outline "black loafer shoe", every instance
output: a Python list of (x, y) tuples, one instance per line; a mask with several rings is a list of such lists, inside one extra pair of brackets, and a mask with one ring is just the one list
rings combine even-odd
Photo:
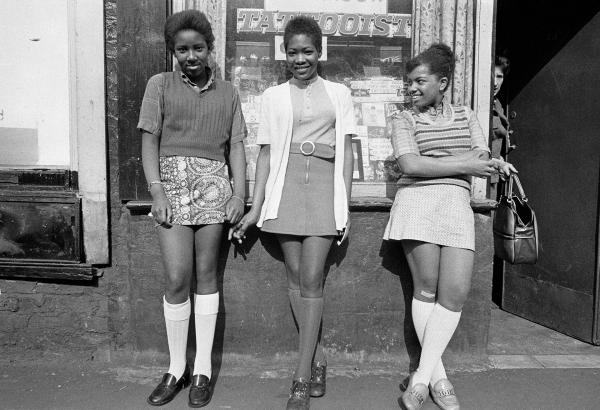
[(204, 375), (193, 375), (191, 386), (189, 392), (189, 406), (193, 408), (198, 408), (206, 406), (210, 402), (211, 398), (211, 394), (210, 381), (208, 377)]
[(313, 362), (311, 371), (310, 392), (310, 397), (321, 397), (325, 395), (326, 389), (326, 370), (327, 366), (326, 362)]
[(286, 410), (309, 410), (310, 406), (310, 395), (309, 391), (310, 387), (310, 382), (300, 379), (298, 380), (294, 380), (291, 388), (290, 395), (289, 399), (287, 403)]
[(171, 373), (165, 373), (162, 380), (153, 391), (147, 399), (148, 404), (155, 406), (161, 406), (171, 401), (183, 387), (187, 386), (188, 377), (187, 370), (182, 377), (178, 380)]

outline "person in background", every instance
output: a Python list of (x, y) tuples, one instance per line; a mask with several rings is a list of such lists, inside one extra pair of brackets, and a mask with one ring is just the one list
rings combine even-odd
[(285, 28), (284, 39), (287, 66), (293, 77), (289, 81), (266, 90), (262, 97), (259, 130), (256, 143), (261, 146), (257, 162), (252, 208), (233, 229), (232, 235), (241, 241), (249, 227), (256, 224), (262, 231), (275, 233), (282, 249), (287, 273), (288, 293), (292, 310), (299, 327), (299, 356), (287, 405), (288, 410), (309, 409), (311, 397), (324, 396), (326, 384), (326, 360), (318, 339), (323, 309), (323, 283), (326, 258), (335, 237), (348, 230), (348, 206), (352, 186), (353, 156), (351, 138), (355, 133), (353, 105), (349, 89), (343, 85), (322, 79), (318, 74), (318, 63), (322, 49), (322, 34), (318, 23), (312, 18), (300, 16), (289, 21)]
[[(217, 285), (217, 263), (225, 222), (236, 224), (244, 213), (246, 161), (243, 140), (246, 135), (246, 128), (237, 91), (230, 83), (216, 79), (215, 74), (208, 65), (209, 54), (213, 48), (214, 38), (210, 24), (205, 15), (195, 10), (187, 10), (171, 15), (166, 21), (164, 31), (166, 44), (177, 60), (182, 71), (166, 72), (155, 75), (149, 79), (142, 104), (138, 126), (142, 133), (142, 157), (143, 167), (153, 201), (151, 212), (156, 224), (165, 273), (165, 292), (163, 304), (170, 358), (170, 366), (161, 381), (148, 398), (148, 403), (156, 406), (168, 403), (191, 380), (188, 403), (192, 407), (204, 407), (211, 399), (211, 354), (219, 304), (219, 295)], [(196, 336), (196, 355), (191, 376), (186, 362), (186, 351), (189, 321), (191, 313), (190, 289), (195, 265), (196, 285), (194, 297), (194, 317)], [(228, 165), (231, 169), (234, 184), (232, 189), (229, 174)]]
[(395, 157), (402, 172), (398, 189), (384, 234), (384, 240), (400, 240), (413, 278), (412, 320), (422, 349), (418, 369), (411, 375), (408, 387), (400, 398), (406, 409), (416, 410), (421, 408), (430, 392), (437, 405), (444, 410), (456, 410), (460, 408), (454, 389), (447, 377), (441, 358), (458, 325), (462, 310), (470, 288), (474, 258), (474, 216), (470, 204), (470, 177), (487, 177), (496, 172), (508, 173), (516, 171), (511, 165), (498, 159), (490, 159), (488, 144), (474, 113), (467, 106), (453, 106), (443, 98), (454, 71), (455, 57), (451, 49), (445, 44), (435, 44), (407, 63), (408, 91), (413, 105), (412, 109), (396, 113), (392, 117), (392, 144)]
[[(516, 142), (507, 117), (503, 107), (499, 99), (499, 93), (503, 83), (510, 70), (510, 62), (508, 58), (498, 53), (495, 58), (494, 77), (494, 87), (493, 89), (494, 95), (492, 107), (492, 131), (491, 152), (492, 158), (507, 159), (510, 152), (517, 148)], [(498, 188), (500, 187), (499, 183), (500, 179), (498, 174), (494, 174), (490, 178), (491, 189), (490, 198), (497, 198), (500, 193)]]
[(499, 158), (501, 157), (506, 158), (510, 152), (517, 148), (517, 144), (510, 126), (509, 122), (499, 98), (499, 93), (506, 77), (510, 71), (510, 62), (508, 58), (502, 55), (496, 55), (495, 59), (494, 78), (494, 83), (493, 116), (492, 121), (493, 125), (492, 158)]

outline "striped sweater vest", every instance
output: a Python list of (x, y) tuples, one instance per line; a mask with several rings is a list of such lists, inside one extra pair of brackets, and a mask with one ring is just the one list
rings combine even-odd
[[(453, 106), (454, 115), (452, 121), (444, 123), (440, 125), (427, 122), (421, 119), (414, 113), (412, 113), (412, 118), (415, 129), (414, 137), (418, 147), (421, 156), (428, 156), (436, 158), (461, 154), (470, 151), (472, 147), (470, 132), (468, 122), (467, 112), (464, 106)], [(414, 185), (423, 185), (444, 184), (457, 185), (469, 189), (471, 177), (459, 175), (448, 177), (413, 177), (402, 175), (397, 184), (401, 186)]]

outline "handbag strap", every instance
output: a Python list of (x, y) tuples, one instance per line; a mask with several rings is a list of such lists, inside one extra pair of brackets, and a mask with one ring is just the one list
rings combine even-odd
[(528, 200), (526, 196), (522, 185), (517, 175), (513, 173), (510, 174), (508, 182), (505, 185), (505, 195), (508, 201), (512, 201), (513, 193), (513, 183), (515, 183), (517, 187), (517, 192), (523, 202), (527, 202)]

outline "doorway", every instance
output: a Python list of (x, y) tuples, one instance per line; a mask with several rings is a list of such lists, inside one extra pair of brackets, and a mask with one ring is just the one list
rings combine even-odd
[(586, 2), (571, 8), (562, 3), (551, 3), (540, 0), (507, 1), (498, 0), (496, 12), (496, 51), (506, 54), (511, 59), (511, 68), (499, 96), (507, 111), (518, 147), (509, 158), (517, 167), (531, 205), (536, 212), (539, 226), (540, 249), (539, 262), (534, 265), (513, 265), (495, 260), (493, 299), (502, 309), (589, 343), (600, 344), (599, 321), (599, 198), (600, 164), (600, 114), (596, 103), (600, 98), (600, 88), (596, 84), (600, 66), (600, 4)]

